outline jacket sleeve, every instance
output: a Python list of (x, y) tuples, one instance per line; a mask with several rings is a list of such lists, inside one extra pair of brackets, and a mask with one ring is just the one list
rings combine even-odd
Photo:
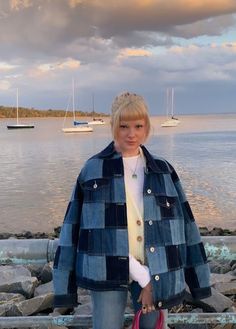
[(83, 199), (83, 195), (81, 187), (78, 178), (75, 186), (69, 203), (66, 212), (60, 234), (59, 241), (54, 260), (53, 273), (54, 295), (54, 307), (70, 307), (77, 306), (77, 291), (75, 270), (76, 256), (76, 251), (77, 247), (80, 224), (81, 211), (82, 207)]
[(210, 272), (205, 251), (204, 246), (201, 239), (200, 233), (189, 204), (187, 200), (179, 178), (176, 172), (173, 167), (169, 164), (171, 172), (171, 177), (177, 191), (184, 217), (185, 225), (185, 238), (186, 242), (185, 265), (185, 280), (194, 299), (202, 299), (211, 296), (210, 279)]

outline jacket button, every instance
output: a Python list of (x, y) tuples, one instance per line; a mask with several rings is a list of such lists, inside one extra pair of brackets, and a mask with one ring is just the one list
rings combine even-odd
[(137, 239), (138, 242), (141, 242), (142, 241), (142, 237), (140, 236), (138, 236)]
[(93, 187), (95, 190), (98, 186), (96, 183), (94, 183)]
[(147, 193), (150, 194), (151, 194), (152, 190), (151, 192), (151, 189), (147, 189)]
[(160, 300), (157, 305), (159, 306), (157, 307), (162, 307), (162, 302)]
[(168, 200), (166, 200), (166, 207), (169, 208), (170, 206), (170, 202), (169, 204)]
[(150, 226), (154, 223), (153, 222), (152, 220), (148, 220), (150, 221), (148, 222)]
[(158, 281), (159, 281), (160, 277), (157, 275), (155, 275), (155, 280)]
[(154, 247), (150, 247), (150, 252), (152, 252), (152, 254), (155, 250), (155, 248)]
[(136, 221), (137, 225), (141, 226), (139, 225), (141, 225), (141, 221), (139, 220)]

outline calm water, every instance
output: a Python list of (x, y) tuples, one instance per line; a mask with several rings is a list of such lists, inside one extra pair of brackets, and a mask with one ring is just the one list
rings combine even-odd
[[(34, 130), (8, 131), (5, 124), (12, 122), (11, 120), (0, 120), (0, 180), (1, 184), (0, 195), (0, 232), (20, 232), (24, 230), (52, 232), (53, 228), (61, 224), (74, 182), (85, 160), (106, 145), (110, 140), (110, 132), (109, 123), (105, 126), (95, 126), (93, 133), (66, 135), (61, 132), (61, 128), (63, 119), (30, 119), (36, 125)], [(164, 157), (173, 164), (180, 176), (197, 221), (200, 226), (205, 225), (209, 227), (220, 226), (226, 228), (235, 229), (236, 217), (236, 164), (235, 160), (236, 150), (236, 115), (217, 115), (213, 116), (188, 116), (180, 117), (182, 123), (176, 128), (161, 128), (160, 124), (164, 118), (152, 118), (153, 131), (147, 145), (152, 152)]]

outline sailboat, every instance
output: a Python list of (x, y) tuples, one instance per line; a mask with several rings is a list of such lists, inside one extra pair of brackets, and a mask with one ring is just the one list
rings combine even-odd
[(104, 125), (105, 123), (105, 121), (101, 118), (95, 118), (94, 103), (94, 93), (92, 96), (92, 108), (93, 120), (88, 122), (89, 125)]
[(88, 125), (88, 122), (81, 122), (76, 120), (75, 111), (74, 91), (74, 79), (72, 82), (72, 101), (73, 119), (73, 126), (71, 127), (64, 127), (68, 110), (68, 106), (67, 105), (66, 113), (64, 119), (62, 131), (65, 133), (77, 133), (88, 132), (92, 132), (93, 130), (93, 128)]
[(17, 87), (16, 101), (17, 105), (16, 103), (16, 124), (8, 125), (7, 126), (8, 129), (19, 129), (34, 128), (34, 125), (32, 124), (20, 124), (19, 121), (19, 115), (18, 111), (19, 113), (18, 100), (18, 89)]
[(161, 127), (176, 127), (180, 122), (180, 120), (178, 118), (174, 117), (174, 88), (167, 88), (166, 95), (166, 100), (167, 98), (166, 105), (166, 113), (167, 119), (161, 125)]

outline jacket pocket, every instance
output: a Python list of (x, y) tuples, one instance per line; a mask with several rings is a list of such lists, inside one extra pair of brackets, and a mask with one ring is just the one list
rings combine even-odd
[(161, 218), (164, 219), (179, 219), (183, 218), (183, 216), (180, 204), (178, 197), (174, 197), (165, 195), (155, 195), (156, 202), (157, 204), (160, 208)]
[(82, 187), (84, 194), (84, 201), (87, 202), (96, 202), (107, 201), (109, 200), (110, 192), (110, 184), (108, 179), (103, 178), (99, 178), (97, 179), (93, 179), (86, 181), (82, 183)]

